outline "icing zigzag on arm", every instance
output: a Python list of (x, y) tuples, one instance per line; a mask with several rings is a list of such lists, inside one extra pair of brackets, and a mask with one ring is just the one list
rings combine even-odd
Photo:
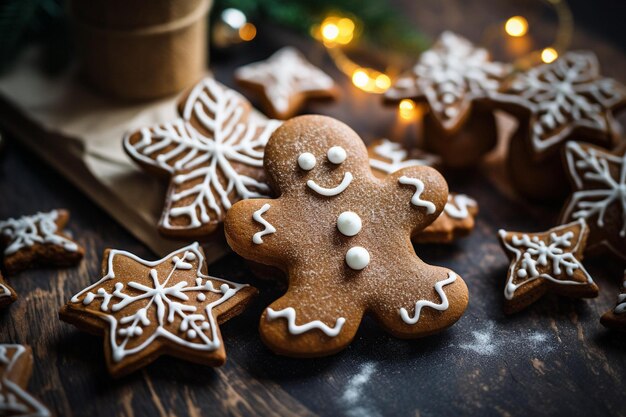
[(258, 232), (254, 234), (252, 239), (255, 244), (262, 244), (263, 242), (262, 237), (266, 235), (275, 233), (277, 229), (261, 216), (271, 208), (270, 204), (264, 204), (261, 208), (253, 213), (253, 219), (261, 224), (265, 227), (263, 231)]
[(427, 214), (433, 214), (436, 210), (436, 206), (432, 202), (421, 199), (421, 195), (425, 188), (424, 184), (421, 180), (412, 178), (406, 176), (402, 176), (398, 180), (400, 184), (411, 185), (417, 189), (411, 199), (411, 203), (416, 206), (426, 208)]
[(287, 320), (289, 333), (293, 335), (298, 335), (317, 328), (330, 337), (335, 337), (340, 333), (342, 328), (346, 321), (344, 317), (337, 318), (335, 325), (331, 327), (319, 320), (315, 320), (301, 325), (296, 324), (296, 313), (294, 308), (290, 307), (277, 311), (274, 310), (268, 307), (266, 311), (267, 313), (267, 320), (270, 321), (280, 318), (284, 318)]
[(437, 304), (427, 300), (420, 300), (415, 303), (415, 315), (412, 317), (409, 316), (408, 311), (404, 308), (400, 308), (400, 316), (404, 322), (410, 325), (416, 324), (419, 320), (422, 308), (425, 307), (429, 307), (439, 311), (446, 311), (449, 307), (449, 301), (446, 294), (443, 290), (443, 286), (448, 285), (456, 281), (458, 276), (452, 272), (448, 272), (448, 278), (437, 282), (435, 285), (435, 290), (441, 299), (441, 303)]

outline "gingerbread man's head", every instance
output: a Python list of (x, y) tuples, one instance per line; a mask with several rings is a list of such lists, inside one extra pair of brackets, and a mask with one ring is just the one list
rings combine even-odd
[(428, 167), (408, 167), (379, 180), (370, 171), (367, 150), (357, 134), (341, 122), (325, 116), (301, 116), (288, 121), (273, 134), (266, 147), (264, 167), (278, 199), (254, 199), (235, 204), (227, 214), (225, 229), (228, 242), (236, 252), (251, 260), (279, 267), (287, 272), (290, 283), (288, 293), (266, 309), (260, 327), (263, 340), (276, 352), (294, 356), (318, 356), (332, 353), (345, 347), (355, 334), (364, 313), (373, 314), (389, 332), (401, 337), (417, 337), (438, 331), (454, 323), (462, 314), (467, 303), (467, 287), (454, 272), (425, 264), (416, 255), (410, 240), (411, 235), (433, 222), (441, 212), (447, 200), (447, 183), (437, 171)]

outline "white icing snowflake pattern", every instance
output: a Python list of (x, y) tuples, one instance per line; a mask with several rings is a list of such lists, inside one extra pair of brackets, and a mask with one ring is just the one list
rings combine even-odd
[(302, 93), (331, 90), (335, 85), (333, 79), (321, 70), (307, 61), (299, 51), (291, 47), (285, 47), (274, 53), (268, 60), (250, 64), (239, 68), (235, 72), (235, 78), (248, 82), (263, 85), (268, 100), (278, 114), (287, 113), (291, 105), (291, 100), (294, 95)]
[[(128, 134), (124, 139), (125, 150), (136, 160), (164, 171), (173, 176), (164, 214), (161, 223), (166, 230), (192, 230), (200, 228), (212, 221), (221, 221), (226, 211), (237, 201), (250, 198), (268, 197), (270, 192), (269, 186), (250, 176), (239, 173), (238, 164), (262, 169), (264, 148), (270, 136), (281, 122), (274, 120), (265, 120), (260, 117), (254, 118), (249, 115), (249, 104), (242, 96), (211, 79), (207, 78), (195, 86), (184, 104), (181, 118), (169, 123), (141, 129), (141, 139), (131, 143), (132, 134)], [(172, 219), (182, 217), (188, 218), (188, 225), (173, 224)]]
[[(580, 239), (576, 242), (572, 242), (574, 234), (571, 230), (563, 233), (552, 232), (549, 236), (549, 241), (545, 241), (536, 236), (529, 236), (528, 234), (514, 235), (510, 244), (506, 240), (507, 231), (500, 230), (499, 234), (506, 248), (516, 255), (516, 261), (512, 263), (509, 272), (507, 283), (504, 291), (506, 299), (511, 300), (516, 290), (526, 284), (540, 277), (559, 284), (572, 285), (584, 285), (594, 282), (580, 262), (575, 258), (574, 254), (580, 244)], [(562, 279), (554, 277), (564, 274), (568, 277), (572, 277), (577, 270), (581, 270), (588, 281), (582, 282), (569, 279)], [(580, 237), (587, 226), (583, 219), (579, 223), (581, 230)], [(540, 268), (549, 267), (549, 272), (540, 272)], [(561, 229), (572, 226), (565, 224)]]
[[(621, 157), (592, 146), (585, 145), (575, 142), (568, 142), (566, 148), (566, 158), (570, 175), (574, 182), (576, 190), (572, 195), (563, 213), (562, 219), (566, 221), (570, 219), (585, 219), (590, 226), (592, 235), (596, 234), (597, 230), (601, 230), (612, 237), (600, 243), (605, 245), (619, 256), (626, 257), (626, 254), (615, 246), (616, 241), (626, 242), (626, 151)], [(615, 223), (609, 228), (605, 222), (609, 210), (616, 210), (620, 213), (611, 217), (617, 220), (621, 220), (621, 227)]]
[(4, 369), (3, 375), (0, 381), (0, 415), (5, 416), (49, 417), (50, 413), (43, 405), (17, 384), (6, 377), (21, 358), (21, 356), (26, 354), (26, 349), (21, 345), (13, 344), (0, 344), (0, 368)]
[(387, 97), (408, 98), (412, 95), (425, 96), (431, 108), (435, 115), (446, 129), (450, 129), (465, 117), (473, 100), (484, 98), (499, 89), (502, 81), (511, 71), (510, 65), (490, 61), (488, 52), (482, 48), (477, 48), (468, 40), (451, 32), (443, 32), (433, 48), (423, 53), (414, 68), (412, 74), (401, 77), (386, 95)]
[(70, 252), (74, 252), (78, 250), (78, 246), (70, 240), (58, 234), (58, 228), (56, 222), (58, 215), (58, 210), (54, 210), (45, 213), (41, 212), (31, 216), (25, 216), (18, 218), (11, 218), (4, 221), (0, 221), (0, 233), (8, 238), (9, 242), (5, 249), (4, 254), (9, 255), (13, 254), (23, 248), (32, 246), (35, 244), (48, 244), (57, 245)]
[[(116, 250), (109, 251), (107, 274), (97, 283), (85, 289), (73, 297), (71, 301), (89, 306), (99, 300), (94, 307), (100, 313), (108, 313), (102, 317), (110, 323), (110, 343), (113, 361), (118, 362), (145, 349), (157, 338), (163, 338), (180, 345), (200, 351), (213, 351), (220, 347), (217, 325), (213, 312), (214, 308), (234, 296), (239, 290), (247, 285), (233, 283), (203, 274), (200, 269), (204, 263), (204, 257), (196, 242), (171, 254), (161, 260), (154, 262), (148, 262), (128, 252)], [(108, 281), (117, 279), (114, 269), (114, 259), (119, 256), (127, 257), (150, 268), (141, 281), (116, 282), (112, 290), (106, 290)], [(196, 277), (194, 282), (188, 282), (176, 277), (176, 273), (193, 269), (196, 262)], [(167, 276), (159, 276), (156, 266), (170, 262), (172, 266)], [(157, 324), (152, 332), (145, 332), (152, 324)]]
[(404, 149), (400, 143), (394, 142), (387, 139), (382, 139), (379, 144), (372, 148), (374, 154), (383, 159), (369, 158), (370, 167), (374, 169), (385, 173), (390, 174), (404, 168), (415, 166), (432, 166), (440, 162), (440, 158), (434, 155), (425, 154), (420, 158), (408, 159), (408, 152)]
[(565, 140), (578, 128), (592, 129), (597, 132), (612, 132), (614, 122), (610, 110), (626, 100), (626, 90), (614, 80), (600, 77), (598, 60), (594, 54), (587, 52), (569, 52), (552, 63), (542, 65), (515, 76), (504, 93), (495, 95), (496, 100), (521, 105), (529, 109), (536, 121), (531, 121), (531, 141), (533, 149), (536, 153), (542, 153)]

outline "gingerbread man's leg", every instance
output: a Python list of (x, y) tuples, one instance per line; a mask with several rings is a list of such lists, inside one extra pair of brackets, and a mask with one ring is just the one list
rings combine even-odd
[(409, 270), (399, 271), (394, 275), (393, 279), (389, 278), (369, 303), (369, 309), (385, 329), (397, 337), (406, 338), (416, 338), (436, 333), (454, 324), (462, 315), (468, 305), (468, 290), (462, 278), (452, 271), (444, 268), (422, 264)]
[[(293, 285), (293, 280), (290, 288), (286, 294), (266, 308), (260, 320), (260, 333), (265, 344), (278, 354), (297, 357), (310, 357), (331, 355), (345, 348), (352, 340), (358, 329), (363, 313), (362, 303), (352, 301), (353, 296), (339, 288), (331, 288), (314, 285), (303, 286)], [(333, 298), (336, 302), (327, 302)]]

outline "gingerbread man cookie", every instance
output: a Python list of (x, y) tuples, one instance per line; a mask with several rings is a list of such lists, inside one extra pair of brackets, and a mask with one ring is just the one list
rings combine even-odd
[(468, 40), (451, 32), (444, 32), (430, 50), (425, 51), (412, 69), (400, 77), (385, 94), (385, 100), (394, 103), (402, 99), (412, 99), (427, 105), (429, 110), (424, 119), (424, 144), (426, 148), (441, 156), (445, 164), (456, 167), (464, 167), (473, 165), (479, 161), (481, 157), (495, 146), (497, 139), (495, 120), (492, 112), (486, 104), (487, 97), (500, 88), (500, 84), (511, 72), (511, 65), (491, 61), (488, 53), (485, 49), (476, 47)]
[(0, 239), (4, 247), (4, 258), (3, 263), (7, 274), (11, 275), (28, 268), (43, 266), (69, 266), (77, 264), (84, 255), (84, 249), (62, 231), (69, 220), (69, 213), (65, 210), (53, 210), (49, 212), (41, 212), (34, 215), (11, 218), (0, 222)]
[[(472, 198), (463, 194), (449, 193), (447, 202), (441, 215), (430, 225), (413, 236), (413, 241), (417, 243), (449, 243), (461, 237), (467, 236), (474, 229), (476, 217), (478, 213), (478, 203)], [(409, 150), (403, 148), (401, 144), (392, 142), (386, 139), (373, 142), (368, 148), (370, 166), (375, 176), (382, 178), (400, 169), (413, 166), (432, 166), (439, 161), (437, 157), (415, 149)]]
[(601, 322), (604, 326), (608, 328), (617, 330), (626, 331), (626, 272), (625, 270), (623, 282), (621, 286), (621, 290), (617, 298), (617, 302), (614, 308), (604, 314), (601, 318)]
[(254, 63), (238, 68), (235, 72), (235, 78), (238, 83), (255, 91), (262, 96), (268, 114), (279, 119), (287, 119), (291, 117), (310, 99), (331, 99), (337, 97), (337, 88), (332, 78), (320, 69), (312, 65), (299, 51), (292, 47), (284, 47), (264, 61)]
[(373, 315), (385, 329), (397, 337), (414, 338), (429, 335), (449, 327), (461, 317), (468, 303), (467, 287), (461, 277), (449, 269), (427, 265), (416, 256), (410, 236), (434, 221), (444, 208), (447, 196), (447, 183), (436, 170), (425, 166), (404, 168), (382, 179), (376, 178), (370, 170), (367, 149), (357, 134), (341, 122), (325, 116), (301, 116), (288, 121), (273, 134), (267, 146), (264, 164), (268, 178), (280, 198), (241, 201), (232, 207), (225, 220), (225, 231), (228, 242), (237, 253), (253, 261), (278, 267), (288, 274), (289, 291), (265, 310), (260, 321), (261, 338), (274, 351), (283, 355), (306, 357), (330, 355), (346, 347), (353, 338), (365, 313)]
[(626, 105), (626, 87), (612, 79), (601, 76), (597, 59), (594, 53), (580, 51), (566, 53), (550, 64), (545, 64), (511, 76), (492, 97), (497, 106), (518, 116), (520, 126), (511, 139), (507, 164), (513, 184), (518, 192), (531, 199), (546, 201), (560, 201), (564, 196), (567, 180), (560, 162), (562, 145), (571, 140), (580, 140), (610, 148), (619, 140), (620, 128), (612, 114)]
[(15, 292), (4, 280), (0, 272), (0, 308), (6, 307), (16, 301), (17, 297)]
[(242, 311), (256, 292), (251, 286), (234, 283), (207, 275), (204, 252), (196, 242), (172, 253), (159, 261), (146, 261), (128, 252), (117, 250), (106, 250), (102, 264), (103, 278), (75, 295), (60, 311), (61, 319), (87, 332), (105, 335), (105, 354), (109, 372), (114, 376), (124, 375), (148, 364), (164, 353), (209, 366), (221, 366), (227, 358), (218, 325), (238, 314)]
[(52, 415), (47, 408), (25, 390), (32, 372), (33, 362), (32, 352), (30, 347), (17, 344), (0, 344), (0, 416), (8, 416), (48, 417)]
[(281, 122), (268, 120), (254, 112), (248, 101), (239, 94), (210, 78), (206, 78), (197, 84), (181, 102), (179, 106), (180, 118), (170, 122), (150, 127), (146, 127), (126, 135), (123, 141), (124, 148), (130, 157), (151, 173), (171, 179), (165, 205), (159, 225), (159, 230), (163, 235), (176, 238), (204, 238), (220, 226), (226, 211), (238, 200), (270, 196), (270, 190), (264, 179), (262, 164), (264, 146), (272, 132)]
[(578, 219), (586, 219), (590, 232), (587, 248), (590, 251), (608, 251), (619, 258), (626, 259), (626, 150), (618, 151), (614, 153), (592, 145), (576, 142), (570, 142), (566, 144), (565, 155), (567, 172), (572, 184), (574, 191), (566, 203), (561, 215), (561, 222), (566, 222)]
[(504, 292), (505, 298), (504, 309), (506, 313), (513, 313), (522, 310), (543, 296), (547, 291), (566, 296), (590, 298), (598, 296), (598, 288), (582, 264), (583, 254), (589, 233), (589, 229), (583, 219), (574, 222), (553, 228), (545, 232), (536, 233), (511, 232), (503, 230), (499, 231), (502, 246), (511, 262), (508, 272), (507, 281)]

